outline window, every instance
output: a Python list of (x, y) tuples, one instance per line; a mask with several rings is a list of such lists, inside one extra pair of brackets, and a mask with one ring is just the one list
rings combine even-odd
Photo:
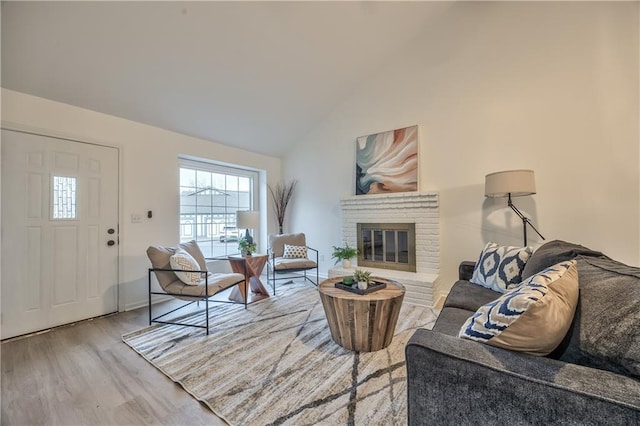
[(257, 210), (257, 191), (258, 175), (255, 171), (203, 162), (180, 159), (180, 235), (181, 243), (195, 239), (206, 257), (212, 257), (230, 254), (238, 253), (238, 239), (245, 230), (238, 230), (236, 226), (236, 211), (241, 210)]
[(52, 219), (63, 220), (76, 219), (77, 215), (77, 205), (76, 201), (77, 197), (77, 177), (57, 176), (53, 176), (52, 183)]

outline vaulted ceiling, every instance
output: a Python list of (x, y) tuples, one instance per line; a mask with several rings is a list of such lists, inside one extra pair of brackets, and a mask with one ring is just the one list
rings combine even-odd
[(10, 2), (2, 1), (2, 87), (241, 148), (280, 157), (327, 115), (366, 78), (421, 32), (443, 7), (443, 3), (393, 2)]

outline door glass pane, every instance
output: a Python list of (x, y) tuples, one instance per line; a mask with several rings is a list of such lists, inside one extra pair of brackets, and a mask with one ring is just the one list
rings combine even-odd
[(77, 215), (77, 178), (73, 177), (57, 176), (53, 176), (52, 189), (52, 219), (64, 220), (65, 219), (76, 219)]

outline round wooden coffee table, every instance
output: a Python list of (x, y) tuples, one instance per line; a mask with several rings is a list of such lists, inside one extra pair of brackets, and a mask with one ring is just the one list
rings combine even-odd
[(370, 352), (380, 350), (388, 346), (392, 340), (405, 292), (404, 288), (400, 283), (390, 280), (377, 277), (373, 277), (374, 281), (386, 283), (386, 288), (364, 295), (360, 295), (344, 290), (335, 287), (335, 283), (342, 281), (342, 276), (323, 281), (319, 286), (319, 291), (321, 299), (333, 339), (336, 343), (347, 349), (360, 352)]

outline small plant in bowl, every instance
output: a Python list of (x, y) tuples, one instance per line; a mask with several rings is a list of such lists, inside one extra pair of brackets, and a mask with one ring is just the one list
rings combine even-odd
[(346, 242), (344, 247), (339, 247), (333, 246), (333, 250), (332, 259), (336, 259), (335, 264), (341, 261), (344, 268), (349, 268), (351, 265), (351, 259), (355, 257), (359, 254), (359, 249), (351, 247)]
[(359, 269), (354, 272), (354, 279), (358, 284), (358, 288), (362, 290), (366, 290), (371, 280), (371, 273), (370, 271), (360, 270)]

